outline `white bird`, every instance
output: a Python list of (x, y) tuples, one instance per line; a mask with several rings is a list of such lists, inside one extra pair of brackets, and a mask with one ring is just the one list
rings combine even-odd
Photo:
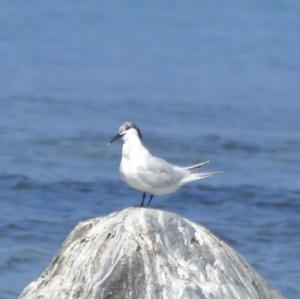
[(222, 172), (197, 172), (199, 168), (203, 167), (209, 163), (209, 161), (202, 162), (197, 164), (186, 167), (184, 167), (173, 165), (160, 158), (153, 156), (142, 142), (142, 135), (140, 129), (134, 124), (126, 121), (119, 129), (119, 133), (110, 140), (109, 145), (117, 139), (122, 138), (123, 142), (121, 163), (119, 169), (121, 178), (131, 187), (143, 193), (142, 200), (140, 206), (143, 206), (146, 195), (147, 194), (151, 195), (147, 205), (149, 206), (154, 195), (157, 196), (164, 195), (175, 191), (182, 186), (193, 181), (200, 180)]

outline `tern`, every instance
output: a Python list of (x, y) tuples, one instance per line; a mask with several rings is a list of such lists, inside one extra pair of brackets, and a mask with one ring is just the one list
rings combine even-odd
[(123, 140), (122, 155), (119, 170), (121, 178), (132, 188), (143, 193), (142, 200), (139, 206), (143, 206), (147, 193), (149, 196), (149, 200), (147, 205), (149, 206), (154, 196), (159, 196), (174, 192), (179, 188), (191, 182), (199, 180), (221, 173), (222, 172), (198, 172), (199, 169), (209, 163), (209, 161), (202, 162), (191, 166), (184, 167), (173, 165), (162, 159), (152, 155), (142, 142), (142, 135), (140, 129), (134, 124), (130, 122), (125, 122), (119, 129), (118, 134), (109, 141), (109, 145), (120, 138)]

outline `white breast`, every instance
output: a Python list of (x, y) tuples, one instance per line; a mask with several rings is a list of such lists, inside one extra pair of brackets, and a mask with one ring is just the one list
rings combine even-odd
[(122, 157), (119, 169), (121, 178), (131, 187), (142, 192), (149, 192), (147, 187), (139, 177), (138, 172), (139, 167), (143, 164), (149, 153), (143, 146), (140, 142), (124, 142), (122, 150)]

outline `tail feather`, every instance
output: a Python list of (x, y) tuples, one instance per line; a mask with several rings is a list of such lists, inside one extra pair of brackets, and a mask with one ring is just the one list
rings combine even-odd
[(204, 172), (202, 173), (191, 173), (184, 177), (181, 181), (181, 185), (183, 185), (193, 181), (200, 180), (205, 178), (210, 177), (215, 175), (225, 173), (223, 172)]
[(204, 161), (206, 162), (202, 162), (194, 165), (192, 165), (185, 168), (191, 172), (194, 172), (198, 170), (200, 168), (210, 163), (210, 161)]

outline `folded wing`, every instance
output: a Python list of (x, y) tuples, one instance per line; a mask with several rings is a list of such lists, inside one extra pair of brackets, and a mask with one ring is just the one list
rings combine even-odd
[(153, 156), (148, 159), (146, 164), (138, 166), (138, 175), (141, 180), (151, 188), (158, 189), (178, 184), (184, 175), (184, 170), (178, 167), (178, 168), (159, 158)]

